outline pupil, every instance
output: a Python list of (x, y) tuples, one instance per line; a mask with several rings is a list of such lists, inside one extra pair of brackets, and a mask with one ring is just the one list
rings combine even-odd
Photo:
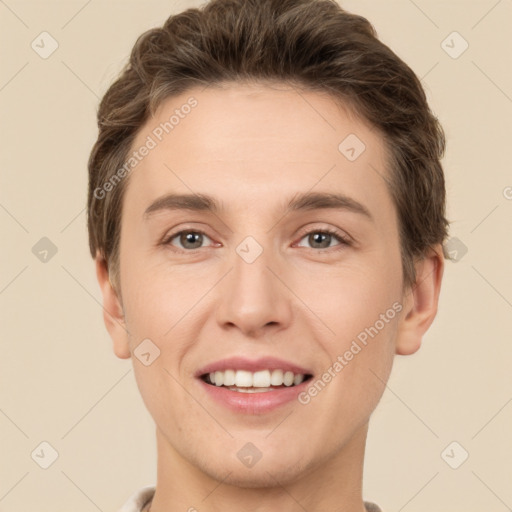
[(320, 243), (322, 242), (322, 238), (324, 238), (324, 242), (326, 238), (330, 236), (331, 235), (320, 233), (316, 233), (312, 235), (313, 237), (314, 243)]
[[(201, 236), (201, 234), (197, 233), (188, 233), (185, 235), (185, 239), (186, 243), (189, 243), (194, 244), (194, 239)], [(197, 245), (197, 240), (195, 242)], [(201, 245), (199, 241), (199, 246)]]

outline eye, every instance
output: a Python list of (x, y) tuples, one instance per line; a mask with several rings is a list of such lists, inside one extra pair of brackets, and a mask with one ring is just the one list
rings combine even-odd
[(338, 246), (347, 246), (351, 245), (350, 240), (346, 237), (340, 233), (334, 230), (328, 229), (322, 230), (313, 230), (306, 233), (302, 236), (301, 240), (307, 238), (313, 249), (330, 249), (332, 240), (336, 240), (339, 242)]
[[(350, 239), (335, 230), (327, 229), (320, 230), (312, 230), (303, 234), (300, 240), (307, 238), (313, 249), (324, 250), (332, 248), (331, 241), (339, 241), (337, 245), (341, 248), (351, 245)], [(176, 239), (179, 244), (176, 248), (187, 251), (191, 251), (202, 248), (203, 244), (205, 238), (212, 241), (205, 233), (199, 230), (182, 230), (168, 236), (161, 244), (166, 245), (177, 246), (172, 242)]]
[(163, 241), (163, 245), (175, 245), (171, 243), (176, 238), (181, 245), (177, 247), (184, 250), (192, 250), (201, 248), (204, 238), (210, 239), (204, 232), (196, 230), (184, 230), (173, 234), (168, 237)]

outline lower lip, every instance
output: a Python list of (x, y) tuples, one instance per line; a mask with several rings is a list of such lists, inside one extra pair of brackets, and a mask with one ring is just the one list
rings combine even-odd
[(203, 387), (206, 393), (214, 400), (224, 406), (234, 411), (249, 414), (259, 414), (269, 412), (296, 399), (299, 394), (309, 385), (311, 378), (297, 385), (275, 389), (271, 391), (248, 393), (234, 391), (222, 386), (216, 386), (208, 384), (200, 378), (198, 380)]

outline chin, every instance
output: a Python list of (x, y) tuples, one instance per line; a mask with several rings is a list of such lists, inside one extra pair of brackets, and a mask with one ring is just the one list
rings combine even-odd
[(264, 454), (261, 459), (251, 468), (246, 468), (237, 460), (221, 467), (212, 467), (203, 469), (210, 477), (227, 485), (236, 487), (253, 489), (262, 488), (270, 488), (290, 484), (304, 477), (309, 472), (307, 467), (299, 465), (298, 461), (283, 461), (283, 457), (271, 457), (279, 460), (279, 466), (272, 460), (264, 461)]
[(241, 488), (255, 489), (272, 488), (281, 485), (286, 485), (291, 482), (296, 480), (296, 475), (292, 474), (288, 471), (276, 471), (261, 469), (256, 471), (254, 467), (253, 470), (234, 470), (226, 478), (218, 478), (218, 480), (228, 485)]

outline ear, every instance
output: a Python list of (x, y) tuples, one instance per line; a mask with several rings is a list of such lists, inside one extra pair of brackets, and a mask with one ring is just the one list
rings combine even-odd
[(395, 348), (396, 354), (403, 355), (413, 354), (420, 348), (423, 336), (432, 323), (437, 313), (438, 303), (444, 269), (444, 257), (441, 245), (436, 245), (425, 258), (416, 263), (416, 281), (410, 289), (404, 293), (403, 301), (404, 311), (399, 324)]
[(129, 346), (129, 342), (128, 331), (126, 327), (123, 309), (117, 294), (109, 279), (107, 264), (101, 254), (97, 253), (95, 260), (97, 278), (99, 283), (103, 298), (103, 316), (105, 325), (112, 339), (114, 351), (115, 355), (123, 360), (131, 357)]

